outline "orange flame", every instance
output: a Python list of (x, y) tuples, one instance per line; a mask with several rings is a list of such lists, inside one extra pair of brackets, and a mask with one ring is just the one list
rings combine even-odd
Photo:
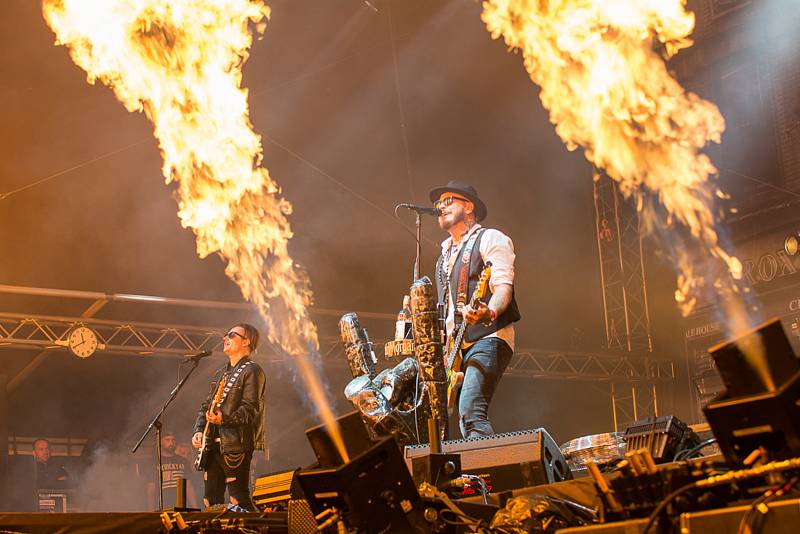
[(176, 181), (179, 194), (179, 215), (182, 225), (195, 231), (198, 254), (201, 258), (217, 252), (227, 261), (225, 273), (238, 284), (244, 297), (256, 305), (268, 328), (267, 337), (298, 357), (302, 375), (341, 456), (347, 458), (340, 433), (320, 380), (305, 355), (318, 352), (317, 331), (307, 312), (312, 298), (307, 277), (288, 255), (288, 240), (293, 236), (287, 218), (292, 208), (262, 165), (261, 138), (253, 131), (249, 116), (246, 89), (241, 87), (242, 69), (252, 42), (251, 25), (261, 35), (271, 10), (260, 0), (43, 0), (43, 15), (57, 36), (57, 43), (68, 47), (73, 61), (85, 70), (92, 85), (97, 79), (108, 85), (129, 111), (143, 111), (153, 123), (164, 161), (162, 171), (168, 183)]
[(252, 130), (247, 101), (247, 90), (241, 87), (241, 69), (252, 41), (251, 25), (262, 34), (270, 11), (260, 0), (43, 0), (43, 12), (59, 43), (68, 47), (73, 61), (87, 71), (90, 84), (98, 79), (109, 86), (129, 111), (142, 111), (152, 120), (164, 161), (162, 170), (167, 183), (176, 182), (179, 195), (179, 216), (183, 226), (193, 229), (197, 239), (197, 254), (202, 258), (217, 252), (227, 261), (226, 274), (238, 284), (244, 297), (255, 304), (268, 325), (268, 336), (293, 355), (318, 348), (316, 329), (307, 312), (312, 298), (307, 277), (290, 258), (287, 246), (292, 234), (287, 218), (292, 208), (262, 164), (261, 138)]
[(677, 221), (689, 230), (708, 257), (730, 276), (707, 281), (692, 269), (693, 262), (685, 248), (677, 247), (680, 274), (675, 298), (686, 315), (695, 304), (695, 292), (708, 284), (725, 285), (730, 292), (737, 292), (742, 275), (742, 262), (721, 248), (715, 224), (714, 198), (724, 196), (709, 179), (717, 172), (709, 158), (699, 151), (710, 141), (719, 143), (726, 123), (715, 105), (684, 89), (669, 73), (654, 45), (668, 58), (692, 44), (688, 36), (694, 28), (694, 15), (684, 9), (685, 0), (484, 0), (482, 18), (494, 39), (503, 36), (507, 45), (522, 52), (525, 67), (533, 81), (541, 87), (540, 97), (558, 134), (571, 151), (582, 145), (587, 159), (607, 172), (627, 197), (634, 196), (646, 225), (659, 224), (654, 210), (643, 199), (643, 193), (654, 193), (668, 213), (667, 225)]

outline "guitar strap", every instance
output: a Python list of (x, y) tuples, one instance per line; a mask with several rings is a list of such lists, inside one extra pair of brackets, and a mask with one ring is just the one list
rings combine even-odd
[(459, 279), (457, 291), (457, 297), (455, 303), (456, 309), (460, 306), (466, 305), (467, 299), (466, 293), (467, 291), (467, 283), (472, 252), (478, 237), (484, 228), (480, 228), (470, 236), (469, 241), (465, 244), (462, 259), (462, 267), (459, 275)]
[[(223, 394), (218, 405), (222, 406), (228, 394), (231, 389), (235, 384), (239, 378), (241, 374), (246, 367), (252, 363), (252, 360), (248, 359), (242, 362), (241, 362), (233, 369), (223, 390)], [(221, 380), (224, 380), (224, 374)]]

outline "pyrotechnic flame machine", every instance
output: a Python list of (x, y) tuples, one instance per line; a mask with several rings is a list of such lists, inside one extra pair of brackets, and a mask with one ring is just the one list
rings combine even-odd
[(429, 278), (426, 276), (414, 282), (410, 289), (410, 299), (412, 318), (412, 331), (419, 376), (430, 403), (430, 415), (438, 421), (440, 428), (445, 428), (447, 418), (446, 403), (446, 395), (447, 381), (443, 358), (443, 352), (436, 299), (433, 286)]
[(344, 346), (345, 351), (348, 362), (353, 378), (363, 375), (367, 375), (371, 378), (375, 377), (376, 373), (375, 365), (377, 360), (372, 348), (366, 329), (360, 326), (358, 317), (356, 313), (347, 313), (341, 317), (339, 323), (340, 337)]

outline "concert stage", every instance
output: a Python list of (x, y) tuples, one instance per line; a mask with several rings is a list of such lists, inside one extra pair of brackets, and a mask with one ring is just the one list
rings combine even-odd
[[(159, 513), (151, 512), (134, 513), (0, 513), (0, 528), (7, 532), (17, 532), (29, 534), (98, 534), (128, 532), (145, 533), (166, 532)], [(310, 534), (314, 531), (305, 520), (294, 520), (285, 512), (273, 512), (265, 514), (225, 514), (201, 512), (181, 513), (188, 526), (183, 532), (242, 532), (237, 526), (245, 527), (251, 532), (299, 534)], [(750, 510), (751, 506), (738, 506), (729, 508), (682, 514), (677, 523), (676, 530), (686, 534), (709, 534), (735, 532), (745, 515)], [(800, 527), (800, 499), (790, 499), (770, 504), (768, 513), (758, 518), (758, 529), (753, 531), (763, 534), (794, 534)], [(557, 530), (562, 534), (638, 534), (644, 532), (645, 519), (632, 520)], [(426, 532), (464, 532), (453, 527), (444, 531), (437, 531), (432, 528)], [(518, 495), (541, 488), (528, 488), (514, 493)], [(176, 528), (171, 532), (182, 532)]]
[[(29, 534), (51, 534), (56, 532), (66, 534), (145, 533), (167, 532), (160, 513), (152, 512), (138, 512), (120, 513), (0, 513), (0, 527), (5, 532), (19, 532)], [(201, 527), (208, 530), (236, 532), (234, 525), (243, 525), (256, 532), (283, 533), (289, 532), (287, 514), (283, 512), (275, 512), (267, 514), (249, 513), (187, 512), (180, 514), (189, 527), (183, 530), (176, 526), (171, 532), (199, 532)], [(175, 512), (165, 512), (173, 519)]]

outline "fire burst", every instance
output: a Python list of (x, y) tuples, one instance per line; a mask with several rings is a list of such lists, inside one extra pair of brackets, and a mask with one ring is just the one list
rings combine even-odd
[(227, 261), (226, 274), (238, 284), (245, 298), (256, 304), (268, 326), (268, 337), (295, 355), (318, 347), (316, 329), (308, 316), (311, 294), (306, 276), (293, 262), (288, 253), (288, 242), (292, 234), (287, 218), (292, 208), (261, 163), (262, 151), (260, 137), (254, 133), (249, 117), (246, 89), (241, 88), (241, 69), (252, 41), (251, 28), (263, 33), (270, 9), (259, 0), (43, 0), (44, 17), (57, 36), (57, 43), (68, 46), (72, 59), (87, 72), (90, 84), (99, 79), (111, 88), (129, 111), (142, 111), (152, 120), (164, 161), (162, 171), (168, 183), (177, 183), (180, 221), (196, 233), (197, 253), (201, 258), (217, 253)]
[(667, 225), (675, 219), (687, 228), (706, 252), (730, 274), (726, 281), (706, 279), (694, 271), (686, 247), (675, 246), (680, 271), (676, 298), (686, 315), (695, 304), (695, 292), (711, 283), (735, 290), (742, 275), (741, 262), (721, 248), (715, 226), (715, 197), (724, 196), (709, 180), (717, 172), (708, 157), (699, 151), (710, 141), (719, 143), (726, 123), (715, 105), (685, 90), (669, 73), (660, 54), (668, 58), (692, 44), (688, 37), (694, 27), (694, 16), (684, 9), (685, 0), (486, 0), (483, 4), (482, 18), (494, 38), (503, 37), (507, 45), (522, 52), (525, 67), (533, 81), (541, 87), (541, 99), (560, 137), (571, 151), (582, 145), (587, 159), (607, 172), (626, 196), (634, 195), (646, 225), (658, 224), (655, 212), (643, 199), (643, 193), (653, 193), (668, 212)]

